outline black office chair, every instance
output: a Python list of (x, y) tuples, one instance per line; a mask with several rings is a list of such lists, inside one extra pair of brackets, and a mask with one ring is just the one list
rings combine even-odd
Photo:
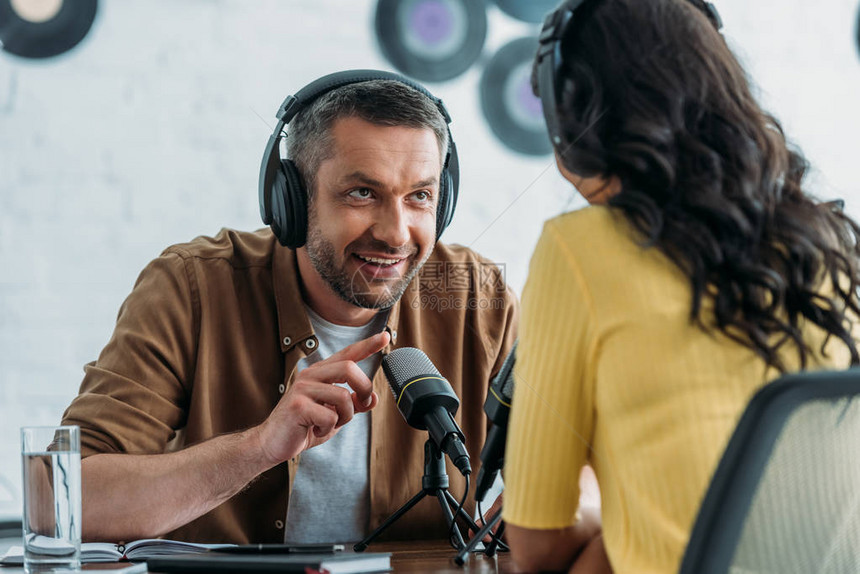
[(737, 574), (770, 573), (776, 574), (847, 573), (860, 572), (860, 402), (854, 399), (860, 395), (860, 368), (850, 370), (789, 375), (767, 385), (757, 392), (745, 410), (718, 466), (700, 509), (680, 570), (681, 574)]

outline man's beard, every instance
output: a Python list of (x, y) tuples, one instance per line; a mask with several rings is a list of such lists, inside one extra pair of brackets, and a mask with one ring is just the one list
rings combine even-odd
[[(430, 252), (420, 261), (413, 260), (411, 265), (400, 279), (391, 284), (386, 283), (385, 289), (378, 293), (371, 288), (372, 282), (368, 282), (359, 269), (352, 273), (346, 271), (346, 259), (340, 268), (337, 263), (338, 257), (333, 245), (324, 237), (319, 228), (311, 226), (308, 232), (306, 247), (307, 254), (315, 270), (339, 297), (349, 303), (362, 308), (373, 309), (387, 309), (393, 306), (401, 297), (414, 277), (429, 257)], [(385, 242), (369, 240), (361, 243), (361, 247), (379, 253), (391, 254), (392, 258), (403, 256), (394, 252)], [(351, 253), (362, 250), (353, 248), (359, 245), (355, 241), (345, 248), (345, 258), (352, 257)]]

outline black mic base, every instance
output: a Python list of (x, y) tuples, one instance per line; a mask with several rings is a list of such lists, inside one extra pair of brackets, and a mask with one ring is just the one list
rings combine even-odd
[(479, 528), (472, 518), (460, 507), (457, 499), (448, 492), (449, 481), (445, 466), (443, 455), (432, 439), (427, 439), (424, 448), (425, 452), (424, 473), (422, 480), (422, 490), (414, 496), (390, 516), (366, 538), (360, 542), (355, 544), (353, 548), (355, 552), (363, 552), (368, 546), (375, 539), (426, 496), (435, 496), (438, 500), (449, 529), (452, 530), (456, 548), (462, 551), (466, 546), (461, 531), (455, 523), (455, 518), (452, 509), (458, 509), (457, 516), (465, 520), (470, 530), (477, 533)]
[(461, 549), (454, 559), (455, 563), (460, 566), (464, 565), (469, 556), (470, 552), (474, 551), (478, 544), (482, 541), (485, 536), (489, 534), (496, 525), (501, 522), (498, 530), (490, 543), (485, 548), (484, 553), (489, 557), (495, 555), (498, 546), (498, 542), (502, 535), (504, 530), (504, 522), (502, 522), (502, 509), (500, 508), (475, 535), (466, 546)]

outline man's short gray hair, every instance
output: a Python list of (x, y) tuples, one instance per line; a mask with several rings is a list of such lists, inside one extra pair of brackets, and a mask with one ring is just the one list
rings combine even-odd
[(324, 94), (298, 113), (289, 124), (287, 142), (287, 155), (295, 163), (307, 189), (309, 196), (313, 194), (316, 184), (316, 175), (322, 162), (332, 157), (334, 151), (331, 130), (334, 123), (341, 118), (356, 117), (376, 125), (430, 129), (435, 134), (443, 162), (448, 148), (448, 131), (447, 124), (440, 110), (429, 97), (402, 82), (391, 80), (372, 80), (344, 86)]

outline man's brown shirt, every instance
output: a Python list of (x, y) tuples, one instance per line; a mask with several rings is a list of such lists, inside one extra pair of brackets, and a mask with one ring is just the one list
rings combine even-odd
[[(145, 268), (120, 310), (113, 335), (97, 360), (87, 365), (80, 391), (63, 416), (63, 424), (80, 425), (83, 457), (99, 453), (155, 454), (169, 452), (262, 423), (295, 378), (297, 362), (316, 349), (316, 339), (304, 307), (295, 252), (279, 245), (268, 229), (252, 233), (223, 230), (214, 238), (203, 237), (167, 249)], [(482, 409), (489, 384), (515, 340), (518, 307), (497, 266), (464, 247), (440, 244), (389, 314), (386, 327), (392, 343), (383, 353), (402, 346), (423, 349), (462, 400), (457, 417), (465, 436), (475, 473), (479, 468), (478, 457), (486, 435), (487, 422)], [(381, 368), (372, 381), (381, 402), (371, 413), (370, 463), (370, 526), (374, 527), (421, 489), (426, 432), (409, 427), (398, 411)], [(166, 537), (205, 542), (282, 542), (290, 487), (301, 457), (297, 457), (266, 472), (230, 500)], [(389, 529), (389, 538), (446, 537), (446, 525), (437, 499), (427, 498)], [(466, 483), (449, 461), (450, 491), (459, 499)]]

